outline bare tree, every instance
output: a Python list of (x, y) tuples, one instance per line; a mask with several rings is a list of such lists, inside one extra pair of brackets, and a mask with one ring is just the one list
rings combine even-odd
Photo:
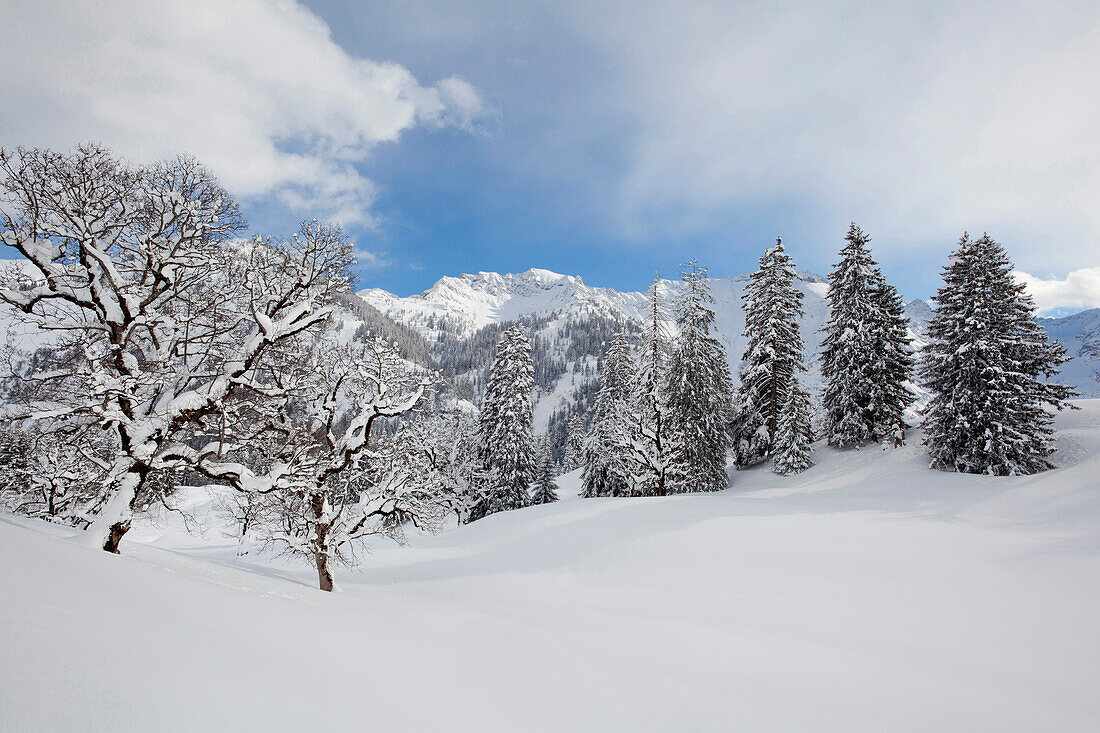
[(27, 431), (17, 424), (0, 429), (0, 505), (16, 513), (85, 528), (90, 522), (88, 507), (94, 507), (112, 451), (100, 434), (69, 424), (57, 425), (45, 420)]
[(441, 484), (432, 479), (425, 454), (419, 448), (420, 432), (407, 426), (385, 439), (376, 438), (378, 421), (408, 416), (421, 406), (429, 390), (439, 383), (439, 376), (401, 360), (394, 345), (378, 338), (342, 347), (323, 337), (297, 339), (295, 348), (270, 353), (262, 377), (285, 399), (260, 403), (258, 410), (274, 410), (262, 421), (267, 426), (261, 438), (277, 465), (281, 490), (268, 492), (260, 501), (262, 508), (255, 530), (263, 542), (309, 558), (317, 570), (321, 591), (333, 590), (333, 565), (354, 563), (354, 546), (369, 536), (382, 535), (401, 540), (401, 526), (408, 521), (425, 528), (435, 528), (449, 507), (441, 499)]
[[(224, 460), (237, 426), (227, 423), (227, 406), (251, 393), (274, 399), (271, 385), (257, 382), (257, 368), (267, 352), (326, 321), (330, 296), (346, 288), (346, 268), (352, 260), (351, 246), (337, 227), (304, 223), (299, 235), (286, 242), (232, 239), (245, 226), (233, 200), (200, 164), (186, 157), (146, 167), (129, 166), (98, 145), (85, 144), (66, 154), (45, 150), (0, 151), (0, 241), (18, 251), (31, 265), (33, 286), (0, 288), (0, 299), (17, 309), (24, 321), (55, 335), (60, 360), (21, 377), (27, 386), (15, 418), (93, 419), (114, 436), (118, 454), (106, 471), (97, 515), (88, 532), (93, 542), (113, 553), (129, 528), (138, 497), (152, 474), (165, 469), (189, 468), (243, 491), (271, 491), (281, 487), (278, 476), (259, 476), (242, 463)], [(196, 435), (214, 436), (196, 444)]]

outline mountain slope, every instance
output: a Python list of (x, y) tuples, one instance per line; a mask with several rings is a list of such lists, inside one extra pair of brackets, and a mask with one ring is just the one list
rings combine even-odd
[[(361, 291), (359, 297), (391, 318), (420, 332), (433, 346), (439, 362), (450, 369), (462, 396), (476, 403), (501, 325), (519, 321), (538, 342), (534, 402), (536, 432), (549, 432), (555, 457), (560, 457), (568, 415), (584, 411), (598, 379), (598, 361), (612, 335), (642, 323), (647, 314), (648, 294), (588, 286), (578, 277), (533, 269), (515, 274), (480, 273), (443, 278), (423, 293), (401, 298), (378, 288)], [(738, 379), (738, 364), (746, 346), (742, 297), (749, 275), (711, 279), (718, 337), (726, 348), (735, 383)], [(827, 279), (808, 270), (799, 270), (797, 286), (803, 294), (805, 314), (802, 324), (808, 370), (802, 380), (813, 395), (819, 393), (821, 380), (817, 360), (823, 334), (819, 331), (828, 318)], [(680, 281), (661, 280), (658, 289), (663, 301), (668, 331), (675, 333), (674, 308)], [(915, 345), (922, 344), (923, 327), (931, 311), (922, 301), (912, 301), (906, 308), (913, 318)], [(447, 355), (460, 352), (460, 359), (449, 359)]]
[(1060, 378), (1063, 382), (1074, 385), (1081, 393), (1082, 397), (1100, 397), (1100, 309), (1092, 309), (1061, 318), (1042, 318), (1038, 321), (1052, 337), (1063, 342), (1070, 360), (1063, 366)]
[[(480, 273), (443, 278), (425, 292), (402, 298), (380, 289), (363, 290), (358, 295), (386, 315), (419, 331), (431, 342), (465, 341), (486, 327), (529, 317), (553, 317), (576, 324), (595, 317), (641, 322), (646, 313), (647, 294), (587, 286), (580, 278), (537, 269), (515, 274)], [(1063, 318), (1038, 320), (1053, 337), (1064, 342), (1072, 359), (1064, 368), (1061, 380), (1080, 389), (1083, 396), (1100, 396), (1100, 383), (1095, 376), (1100, 369), (1100, 308)], [(805, 316), (801, 325), (807, 349), (805, 384), (815, 393), (821, 385), (816, 359), (821, 343), (820, 329), (828, 319), (827, 279), (810, 271), (800, 269), (798, 287), (804, 295)], [(747, 341), (743, 338), (744, 320), (741, 298), (748, 275), (712, 279), (718, 335), (726, 347), (736, 381), (737, 366)], [(915, 346), (923, 346), (925, 330), (933, 309), (920, 299), (910, 301), (905, 308)], [(664, 300), (671, 329), (672, 307), (680, 282), (662, 279), (659, 290)], [(553, 339), (552, 329), (542, 335)], [(594, 358), (602, 353), (597, 350), (589, 354)]]
[[(402, 298), (380, 289), (361, 290), (359, 296), (393, 319), (419, 329), (429, 338), (447, 335), (462, 339), (490, 324), (514, 320), (524, 316), (556, 314), (566, 318), (581, 319), (594, 315), (641, 321), (646, 317), (648, 296), (645, 292), (622, 292), (611, 289), (587, 286), (579, 277), (533, 269), (517, 274), (480, 273), (443, 278), (424, 293)], [(716, 279), (710, 281), (714, 296), (718, 330), (731, 353), (739, 357), (745, 343), (741, 333), (744, 327), (741, 298), (748, 275)], [(823, 297), (828, 287), (824, 278), (808, 271), (799, 271), (799, 288), (804, 292), (807, 316), (803, 332), (809, 343), (818, 344), (814, 332), (824, 321)], [(678, 281), (660, 280), (659, 291), (664, 301), (667, 317), (671, 322), (673, 305), (680, 286)]]

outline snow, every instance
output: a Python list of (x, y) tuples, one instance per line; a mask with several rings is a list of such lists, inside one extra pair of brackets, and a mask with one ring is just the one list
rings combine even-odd
[[(575, 389), (587, 381), (591, 381), (593, 377), (585, 377), (579, 373), (574, 373), (574, 362), (569, 362), (564, 373), (560, 375), (551, 390), (536, 389), (533, 395), (533, 428), (536, 435), (541, 435), (547, 432), (550, 419), (555, 411), (565, 409), (569, 404)], [(595, 359), (585, 359), (581, 366), (588, 364), (594, 366)]]
[(808, 291), (815, 293), (819, 298), (824, 298), (828, 295), (829, 287), (828, 282), (807, 282), (805, 286)]
[(411, 537), (411, 547), (377, 546), (357, 571), (338, 569), (339, 594), (320, 593), (310, 568), (251, 554), (238, 558), (236, 541), (221, 533), (204, 490), (190, 489), (182, 504), (207, 526), (203, 536), (185, 534), (178, 514), (137, 522), (118, 557), (82, 548), (56, 526), (0, 515), (0, 650), (0, 730), (328, 730), (864, 730), (1100, 730), (1095, 684), (1100, 675), (1100, 400), (1086, 400), (1083, 411), (1059, 415), (1057, 470), (1017, 479), (930, 472), (916, 434), (904, 449), (841, 451), (815, 445), (816, 466), (794, 477), (778, 477), (766, 469), (737, 472), (727, 492), (644, 499), (577, 499), (578, 471), (559, 478), (561, 502), (498, 514), (442, 535)]

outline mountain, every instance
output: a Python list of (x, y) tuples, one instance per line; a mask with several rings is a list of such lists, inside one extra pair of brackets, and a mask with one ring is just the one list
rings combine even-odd
[(443, 335), (465, 339), (490, 324), (514, 321), (525, 316), (557, 314), (567, 317), (586, 318), (593, 315), (640, 320), (646, 299), (643, 293), (621, 293), (608, 288), (589, 287), (579, 276), (560, 275), (546, 270), (533, 268), (517, 275), (486, 272), (442, 278), (423, 293), (403, 298), (378, 288), (360, 291), (359, 296), (383, 313), (397, 321), (415, 327), (431, 340)]
[(1072, 384), (1080, 391), (1082, 397), (1100, 397), (1100, 307), (1060, 318), (1039, 318), (1039, 322), (1051, 336), (1065, 344), (1067, 353), (1070, 359), (1063, 367), (1060, 379), (1063, 383)]
[[(418, 329), (430, 340), (441, 336), (467, 338), (490, 324), (514, 321), (525, 316), (555, 316), (574, 320), (597, 316), (641, 322), (646, 313), (648, 294), (644, 292), (624, 292), (586, 285), (579, 276), (557, 274), (547, 270), (533, 268), (523, 273), (507, 274), (484, 272), (443, 278), (423, 293), (403, 298), (377, 288), (360, 291), (359, 296), (392, 319)], [(740, 299), (749, 275), (715, 279), (710, 282), (716, 302), (717, 329), (731, 353), (739, 357), (746, 343), (741, 335), (744, 325)], [(814, 329), (823, 322), (827, 309), (823, 306), (827, 283), (824, 278), (809, 271), (799, 271), (799, 287), (806, 296), (807, 325)], [(665, 302), (670, 327), (672, 303), (679, 289), (679, 281), (660, 280), (659, 290)], [(808, 342), (818, 343), (809, 331), (803, 330)]]
[[(550, 317), (576, 321), (598, 316), (641, 323), (645, 317), (648, 297), (646, 292), (619, 291), (586, 285), (579, 276), (557, 274), (547, 270), (533, 268), (523, 273), (507, 274), (484, 272), (442, 278), (426, 291), (406, 298), (378, 288), (362, 290), (357, 294), (376, 309), (398, 322), (413, 327), (431, 341), (470, 338), (481, 329), (494, 324), (507, 323), (529, 317)], [(712, 293), (715, 297), (716, 329), (730, 356), (731, 365), (736, 365), (745, 347), (742, 295), (750, 275), (743, 275), (711, 279)], [(808, 270), (798, 270), (798, 287), (803, 293), (805, 314), (801, 331), (807, 345), (807, 366), (811, 367), (811, 385), (819, 381), (814, 364), (821, 342), (820, 329), (828, 318), (827, 278)], [(921, 338), (932, 311), (924, 301), (914, 299), (906, 307), (915, 337)], [(681, 283), (674, 280), (660, 280), (659, 291), (665, 304), (669, 327), (674, 329), (672, 307)]]
[[(584, 400), (579, 396), (597, 377), (598, 360), (613, 333), (640, 325), (646, 316), (648, 296), (645, 292), (624, 292), (586, 285), (580, 277), (555, 273), (542, 269), (532, 269), (522, 273), (504, 274), (485, 272), (443, 278), (425, 292), (403, 298), (378, 288), (360, 291), (359, 296), (383, 314), (420, 332), (435, 348), (435, 356), (447, 369), (446, 351), (462, 350), (461, 344), (481, 342), (476, 349), (481, 359), (468, 356), (462, 364), (451, 364), (453, 377), (472, 386), (465, 396), (476, 401), (479, 377), (475, 368), (489, 365), (494, 338), (502, 323), (519, 322), (527, 326), (536, 340), (544, 344), (542, 357), (551, 359), (554, 367), (544, 371), (535, 396), (536, 430), (546, 430), (554, 413), (568, 412)], [(716, 331), (727, 350), (736, 381), (737, 365), (745, 348), (742, 296), (750, 275), (711, 279), (711, 289), (715, 299)], [(802, 333), (807, 349), (805, 384), (815, 393), (821, 382), (816, 357), (821, 348), (821, 328), (828, 318), (827, 279), (809, 270), (800, 270), (797, 286), (804, 295)], [(672, 309), (681, 284), (677, 280), (660, 280), (659, 287), (670, 332), (675, 330)], [(919, 299), (907, 305), (915, 326), (913, 335), (919, 340), (931, 309)], [(578, 339), (585, 345), (577, 349)]]
[[(620, 331), (635, 332), (646, 315), (647, 293), (589, 286), (578, 276), (558, 274), (544, 269), (511, 274), (484, 272), (443, 278), (422, 293), (403, 298), (378, 288), (363, 290), (358, 295), (381, 313), (419, 333), (428, 342), (433, 357), (455, 381), (461, 395), (476, 403), (502, 325), (518, 322), (529, 330), (533, 338), (536, 366), (535, 423), (537, 431), (549, 431), (554, 442), (564, 437), (564, 422), (572, 412), (583, 412), (594, 391), (603, 350), (612, 335)], [(1066, 344), (1071, 360), (1066, 364), (1060, 381), (1076, 386), (1084, 396), (1100, 396), (1100, 308), (1059, 319), (1039, 319), (1052, 336)], [(817, 359), (821, 345), (821, 329), (828, 317), (827, 278), (808, 270), (799, 270), (797, 287), (803, 294), (805, 315), (801, 323), (808, 371), (802, 378), (812, 393), (820, 392), (821, 380)], [(725, 344), (736, 382), (738, 363), (745, 347), (742, 296), (749, 274), (712, 279), (718, 337)], [(905, 305), (915, 347), (924, 346), (926, 326), (934, 311), (924, 300), (915, 299)], [(672, 308), (680, 286), (677, 280), (660, 280), (659, 291), (665, 304), (668, 329), (674, 331)]]

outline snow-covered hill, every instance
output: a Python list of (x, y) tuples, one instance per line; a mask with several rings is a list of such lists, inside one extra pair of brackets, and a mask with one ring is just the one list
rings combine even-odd
[(1086, 401), (1082, 411), (1058, 415), (1056, 470), (1030, 477), (1006, 478), (931, 472), (917, 440), (899, 451), (816, 449), (817, 466), (798, 476), (779, 477), (764, 469), (736, 472), (731, 489), (714, 494), (638, 499), (576, 499), (576, 474), (562, 478), (564, 501), (497, 515), (439, 536), (413, 536), (411, 548), (381, 547), (364, 556), (361, 570), (338, 572), (342, 593), (322, 594), (310, 568), (252, 555), (242, 558), (208, 513), (210, 499), (199, 489), (183, 506), (207, 522), (204, 535), (186, 535), (177, 514), (134, 526), (119, 557), (63, 540), (63, 529), (33, 521), (0, 516), (0, 651), (0, 730), (475, 730), (1090, 731), (1100, 729), (1095, 684), (1100, 675), (1100, 498), (1100, 401)]

